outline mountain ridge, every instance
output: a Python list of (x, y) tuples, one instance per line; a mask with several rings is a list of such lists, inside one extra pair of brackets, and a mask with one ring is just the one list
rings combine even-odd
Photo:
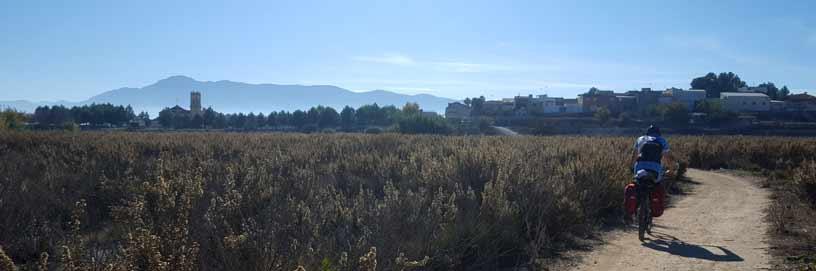
[(83, 101), (76, 102), (58, 101), (54, 102), (42, 101), (38, 102), (25, 100), (7, 101), (0, 101), (0, 107), (8, 107), (27, 112), (33, 112), (37, 106), (54, 105), (75, 106), (96, 103), (109, 103), (117, 105), (131, 105), (136, 112), (145, 111), (154, 116), (162, 109), (178, 105), (187, 108), (189, 104), (189, 92), (198, 91), (202, 93), (202, 106), (211, 107), (217, 111), (227, 113), (248, 112), (265, 113), (283, 110), (290, 111), (307, 109), (317, 105), (330, 106), (339, 109), (347, 105), (356, 108), (365, 104), (392, 105), (401, 106), (408, 102), (415, 102), (428, 111), (442, 112), (447, 104), (456, 100), (427, 94), (407, 95), (380, 89), (361, 92), (356, 92), (332, 85), (273, 84), (269, 83), (255, 84), (227, 80), (211, 81), (199, 81), (185, 75), (175, 75), (157, 81), (152, 84), (138, 88), (130, 87), (123, 87), (102, 92)]

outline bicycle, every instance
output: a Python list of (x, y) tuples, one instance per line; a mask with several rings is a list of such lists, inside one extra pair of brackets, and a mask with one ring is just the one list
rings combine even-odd
[(657, 177), (655, 173), (651, 172), (647, 175), (636, 179), (637, 201), (638, 202), (636, 214), (637, 214), (638, 230), (638, 238), (642, 243), (645, 239), (645, 233), (651, 234), (652, 221), (651, 206), (651, 194), (654, 189), (656, 184), (655, 181)]

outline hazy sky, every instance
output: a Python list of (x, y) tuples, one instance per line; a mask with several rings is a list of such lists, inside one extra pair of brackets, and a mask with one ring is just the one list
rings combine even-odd
[(533, 92), (572, 96), (593, 86), (623, 90), (644, 87), (688, 87), (691, 78), (709, 72), (734, 71), (750, 84), (768, 81), (788, 85), (792, 90), (816, 90), (816, 1), (495, 1), (419, 1), (143, 1), (62, 1), (0, 0), (0, 100), (81, 100), (104, 91), (121, 87), (141, 87), (172, 75), (187, 75), (199, 80), (227, 80), (262, 83), (330, 84), (354, 90), (386, 89), (404, 93), (425, 93), (454, 98), (480, 95), (495, 98)]

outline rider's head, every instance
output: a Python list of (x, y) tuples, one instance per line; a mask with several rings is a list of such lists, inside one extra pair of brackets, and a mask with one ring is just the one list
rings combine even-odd
[(654, 125), (650, 125), (647, 130), (646, 133), (646, 135), (651, 136), (661, 136), (660, 128)]

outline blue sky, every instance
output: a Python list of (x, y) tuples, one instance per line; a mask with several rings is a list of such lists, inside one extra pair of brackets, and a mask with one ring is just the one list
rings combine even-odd
[(734, 71), (750, 84), (771, 81), (798, 90), (816, 90), (816, 2), (811, 0), (791, 1), (391, 1), (82, 1), (0, 1), (0, 100), (81, 100), (104, 91), (121, 87), (141, 87), (172, 75), (186, 75), (201, 80), (216, 81), (221, 79), (254, 83), (331, 84), (357, 91), (382, 89), (411, 94), (425, 93), (454, 98), (483, 95), (493, 98), (529, 93), (547, 93), (553, 96), (573, 96), (593, 86), (621, 90), (640, 88), (688, 87), (691, 78), (710, 72)]

